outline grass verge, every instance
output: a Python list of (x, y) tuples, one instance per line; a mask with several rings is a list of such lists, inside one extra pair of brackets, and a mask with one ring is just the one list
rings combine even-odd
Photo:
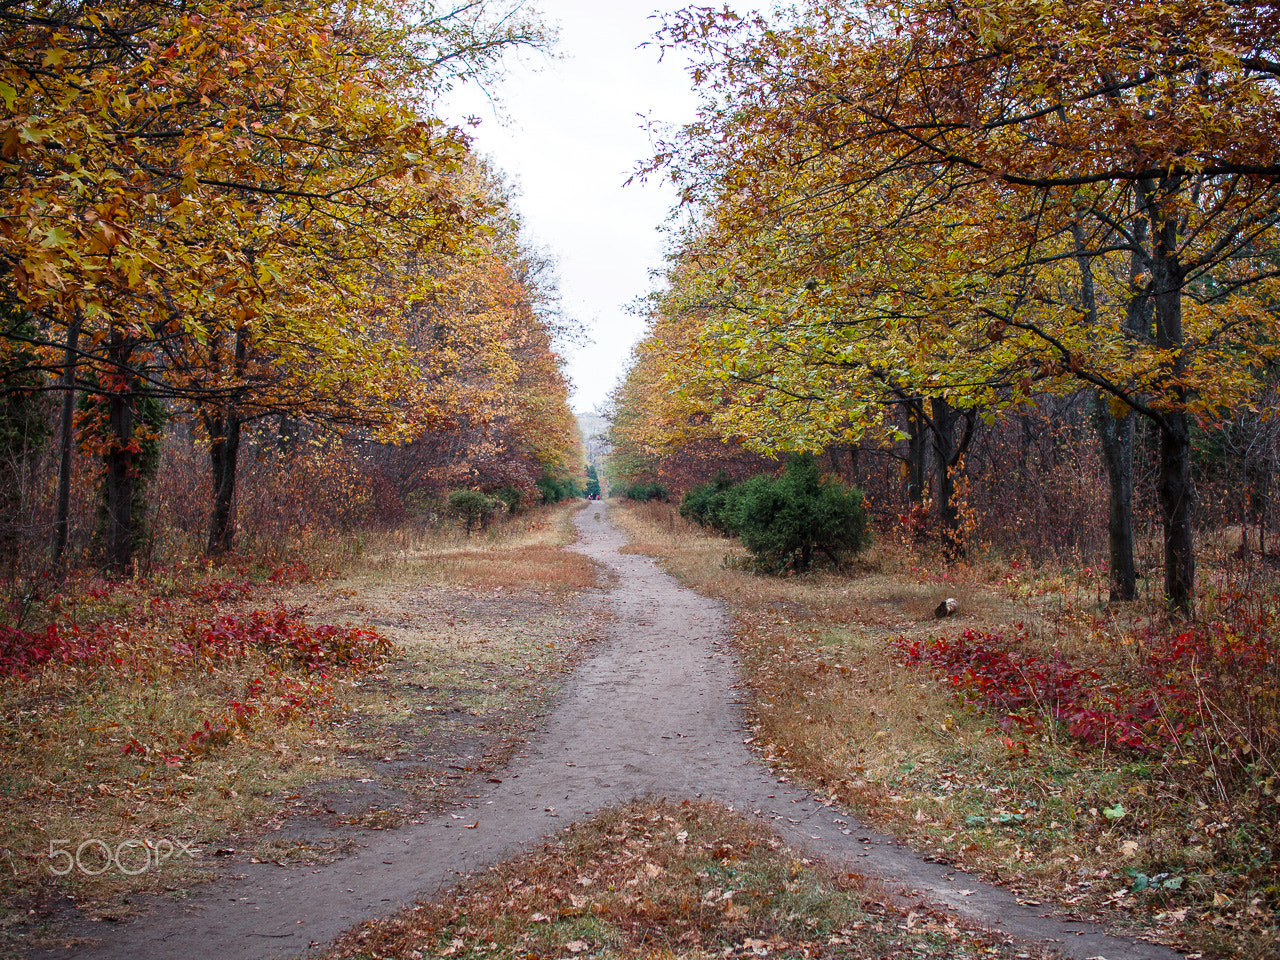
[(0, 946), (56, 943), (63, 920), (77, 916), (116, 920), (143, 894), (179, 895), (245, 857), (289, 862), (342, 856), (352, 829), (391, 826), (441, 804), (528, 734), (558, 678), (594, 630), (590, 598), (598, 576), (590, 561), (560, 547), (572, 539), (571, 504), (529, 513), (466, 541), (449, 532), (416, 531), (350, 544), (318, 545), (307, 558), (270, 568), (243, 556), (221, 564), (187, 563), (122, 583), (82, 576), (32, 609), (21, 630), (0, 625), (0, 790), (10, 801), (0, 819)]
[[(903, 544), (881, 543), (858, 559), (849, 575), (822, 573), (787, 580), (746, 573), (736, 543), (688, 526), (668, 505), (648, 504), (618, 511), (635, 550), (658, 557), (688, 584), (727, 603), (735, 616), (737, 648), (751, 696), (750, 719), (756, 747), (776, 765), (912, 843), (918, 850), (1005, 883), (1030, 902), (1051, 902), (1065, 914), (1107, 921), (1208, 956), (1267, 958), (1280, 955), (1280, 780), (1276, 776), (1280, 680), (1274, 580), (1236, 587), (1224, 562), (1208, 558), (1202, 627), (1167, 624), (1155, 604), (1113, 610), (1100, 601), (1105, 571), (1032, 565), (993, 557), (950, 568)], [(932, 611), (947, 596), (959, 600), (959, 616), (937, 621)]]
[(871, 958), (906, 956), (929, 958), (1028, 957), (1041, 955), (1012, 947), (920, 905), (891, 905), (856, 875), (835, 875), (790, 851), (762, 825), (711, 803), (638, 801), (573, 827), (540, 849), (467, 880), (441, 900), (421, 903), (391, 918), (369, 922), (344, 937), (328, 955), (329, 960), (374, 960), (378, 958), (623, 958), (826, 957)]

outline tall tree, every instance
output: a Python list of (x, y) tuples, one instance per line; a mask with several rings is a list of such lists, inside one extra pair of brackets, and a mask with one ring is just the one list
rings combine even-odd
[[(336, 399), (378, 370), (413, 373), (412, 359), (381, 330), (363, 283), (378, 264), (403, 262), (422, 244), (465, 234), (481, 209), (452, 187), (468, 148), (463, 134), (430, 117), (431, 102), (448, 85), (492, 68), (504, 49), (547, 39), (537, 22), (487, 2), (421, 9), (393, 0), (359, 4), (318, 0), (130, 0), (106, 4), (39, 2), (0, 7), (4, 30), (0, 91), (8, 110), (0, 122), (0, 293), (31, 311), (43, 324), (42, 342), (66, 374), (62, 388), (108, 390), (121, 466), (110, 471), (113, 504), (129, 502), (132, 406), (139, 389), (229, 412), (207, 420), (215, 448), (234, 450), (235, 408), (247, 394), (246, 372), (256, 361), (284, 371), (284, 390)], [(109, 529), (112, 563), (127, 565), (127, 530)], [(110, 525), (129, 526), (128, 511), (111, 509)], [(219, 490), (229, 475), (214, 456)], [(374, 378), (375, 391), (387, 391), (389, 376)]]
[[(1018, 403), (1035, 387), (1073, 380), (1103, 391), (1111, 407), (1149, 418), (1160, 436), (1159, 483), (1165, 546), (1165, 592), (1173, 608), (1190, 611), (1194, 587), (1190, 423), (1220, 416), (1248, 392), (1254, 364), (1275, 351), (1273, 235), (1280, 210), (1280, 149), (1269, 132), (1280, 118), (1276, 7), (1262, 2), (1040, 2), (874, 2), (859, 6), (819, 0), (789, 23), (743, 22), (731, 14), (690, 10), (671, 23), (667, 38), (693, 51), (708, 98), (702, 117), (657, 158), (680, 180), (688, 200), (734, 224), (745, 250), (785, 226), (803, 224), (816, 252), (841, 258), (828, 340), (839, 351), (856, 342), (855, 318), (882, 317), (873, 350), (880, 368), (905, 375), (921, 391)], [(1078, 282), (1063, 296), (1064, 264), (1087, 262), (1108, 283), (1094, 312), (1081, 306)], [(1135, 290), (1151, 308), (1149, 329), (1131, 325)]]

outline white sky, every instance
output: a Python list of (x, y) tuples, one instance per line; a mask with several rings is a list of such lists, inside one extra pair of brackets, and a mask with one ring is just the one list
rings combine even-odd
[(656, 47), (640, 48), (660, 25), (649, 16), (659, 9), (676, 10), (688, 5), (688, 0), (537, 0), (544, 21), (560, 25), (556, 59), (531, 54), (510, 63), (506, 77), (492, 91), (500, 103), (500, 116), (478, 91), (461, 91), (450, 98), (449, 120), (475, 115), (483, 121), (472, 133), (479, 151), (490, 156), (515, 184), (526, 238), (558, 260), (563, 311), (583, 324), (593, 344), (569, 352), (569, 372), (575, 386), (571, 405), (580, 413), (602, 404), (618, 379), (631, 348), (643, 333), (643, 320), (626, 312), (629, 304), (652, 288), (649, 271), (661, 266), (663, 240), (658, 230), (675, 201), (674, 192), (664, 183), (622, 185), (652, 150), (643, 117), (677, 125), (692, 119), (695, 104), (681, 60), (670, 55), (661, 63)]

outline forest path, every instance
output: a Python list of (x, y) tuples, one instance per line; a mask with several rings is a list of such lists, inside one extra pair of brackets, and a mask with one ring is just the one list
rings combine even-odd
[(357, 923), (438, 891), (461, 875), (502, 859), (603, 807), (645, 796), (715, 799), (740, 812), (763, 818), (790, 844), (912, 896), (941, 903), (956, 913), (1022, 940), (1049, 943), (1068, 957), (1114, 960), (1173, 960), (1181, 955), (1159, 946), (1108, 935), (1094, 925), (1060, 920), (1019, 903), (1011, 893), (941, 864), (930, 862), (790, 783), (779, 782), (745, 745), (735, 663), (728, 648), (728, 618), (718, 603), (681, 586), (651, 559), (621, 552), (626, 539), (609, 520), (607, 505), (593, 502), (577, 513), (578, 550), (616, 571), (619, 579), (606, 601), (614, 617), (610, 636), (567, 682), (541, 734), (467, 804), (428, 822), (360, 835), (355, 853), (326, 867), (247, 864), (238, 879), (215, 882), (183, 902), (166, 903), (118, 927), (77, 931), (101, 938), (95, 947), (46, 955), (56, 957), (252, 960), (308, 955)]

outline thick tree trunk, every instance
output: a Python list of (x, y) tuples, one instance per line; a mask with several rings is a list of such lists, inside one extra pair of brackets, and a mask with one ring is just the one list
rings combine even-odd
[[(1168, 372), (1171, 382), (1166, 394), (1169, 404), (1160, 416), (1160, 453), (1158, 487), (1163, 527), (1166, 600), (1173, 610), (1188, 616), (1193, 614), (1195, 567), (1193, 527), (1193, 489), (1189, 421), (1184, 409), (1186, 390), (1182, 383), (1185, 365), (1182, 349), (1184, 340), (1181, 297), (1184, 278), (1178, 252), (1178, 223), (1154, 198), (1154, 192), (1148, 189), (1145, 196), (1152, 237), (1151, 249), (1152, 289), (1156, 345), (1170, 356)], [(1165, 188), (1171, 194), (1177, 192), (1175, 184)]]
[(122, 335), (113, 333), (110, 355), (120, 381), (107, 395), (108, 413), (111, 441), (106, 457), (106, 513), (105, 550), (107, 565), (119, 572), (125, 572), (132, 563), (135, 527), (133, 514), (134, 484), (135, 475), (133, 442), (135, 421), (134, 399), (126, 375), (122, 372), (127, 369), (127, 350)]
[(227, 552), (231, 548), (235, 531), (233, 510), (239, 447), (241, 434), (241, 422), (229, 405), (220, 416), (205, 418), (210, 438), (210, 458), (213, 494), (212, 515), (207, 551), (210, 555)]
[[(937, 484), (937, 514), (941, 530), (944, 554), (950, 560), (962, 558), (965, 554), (958, 505), (956, 501), (955, 472), (972, 437), (973, 415), (967, 412), (963, 414), (941, 397), (932, 397), (930, 401), (930, 420), (934, 443)], [(964, 432), (958, 442), (955, 435), (956, 428), (962, 419), (966, 422)]]
[[(234, 540), (235, 526), (233, 509), (236, 484), (236, 475), (243, 420), (237, 405), (238, 391), (234, 391), (215, 412), (206, 414), (204, 418), (210, 441), (210, 458), (213, 501), (207, 553), (217, 554), (229, 551)], [(245, 330), (239, 329), (236, 334), (232, 360), (234, 375), (238, 381), (243, 374), (247, 357), (248, 337)], [(219, 362), (220, 341), (216, 338), (210, 343), (211, 366)]]
[(907, 497), (909, 505), (914, 507), (924, 502), (927, 483), (927, 453), (926, 420), (923, 409), (923, 401), (919, 398), (912, 398), (905, 403), (908, 421)]
[(1193, 524), (1193, 493), (1190, 434), (1186, 415), (1180, 412), (1166, 414), (1160, 436), (1160, 472), (1158, 485), (1164, 531), (1165, 595), (1171, 607), (1182, 614), (1191, 615), (1193, 611), (1195, 580), (1195, 566)]
[(77, 315), (68, 327), (62, 379), (63, 395), (60, 416), (60, 453), (54, 524), (53, 563), (60, 567), (64, 564), (66, 551), (69, 541), (70, 498), (74, 447), (74, 421), (76, 372), (78, 361), (78, 341), (80, 329), (80, 321)]
[(1105, 397), (1100, 395), (1096, 397), (1095, 424), (1100, 441), (1101, 451), (1109, 482), (1108, 540), (1109, 548), (1109, 598), (1111, 602), (1129, 602), (1136, 597), (1136, 570), (1134, 558), (1132, 495), (1133, 491), (1133, 476), (1132, 465), (1134, 438), (1134, 416), (1115, 417), (1109, 409)]

